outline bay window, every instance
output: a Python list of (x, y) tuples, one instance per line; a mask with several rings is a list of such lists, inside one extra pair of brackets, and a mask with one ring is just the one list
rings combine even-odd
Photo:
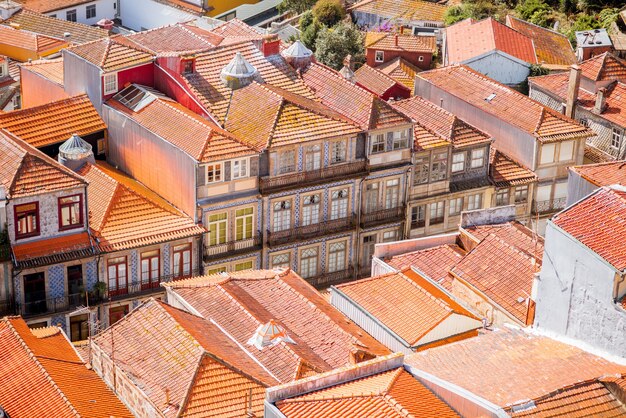
[(463, 171), (465, 168), (465, 154), (464, 152), (460, 152), (458, 153), (454, 153), (452, 157), (452, 171), (453, 173)]
[(479, 149), (475, 149), (471, 151), (471, 168), (476, 168), (483, 167), (485, 162), (485, 150), (486, 149), (483, 148)]
[(243, 178), (248, 176), (247, 164), (248, 160), (246, 159), (242, 159), (238, 160), (234, 160), (232, 164), (232, 178), (235, 179)]

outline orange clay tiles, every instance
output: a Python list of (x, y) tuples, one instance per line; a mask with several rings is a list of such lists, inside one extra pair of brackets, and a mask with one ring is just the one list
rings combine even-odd
[[(166, 284), (168, 295), (172, 292), (201, 315), (214, 321), (241, 344), (246, 350), (281, 382), (285, 383), (304, 376), (311, 371), (320, 372), (347, 365), (356, 359), (369, 358), (390, 353), (387, 349), (346, 318), (304, 280), (289, 270), (256, 270), (201, 277)], [(259, 349), (247, 343), (259, 327), (272, 319), (284, 328), (288, 337), (294, 340), (295, 344), (282, 342)]]
[(90, 211), (90, 228), (102, 251), (119, 250), (201, 235), (205, 230), (173, 206), (139, 183), (105, 163), (99, 162), (95, 164), (87, 163), (79, 172), (89, 183), (88, 204)]
[(552, 222), (582, 244), (597, 254), (619, 271), (626, 269), (626, 241), (622, 238), (626, 230), (626, 225), (624, 221), (624, 215), (626, 211), (626, 190), (621, 186), (615, 186), (615, 188), (603, 187), (583, 200), (559, 213), (552, 218)]
[(364, 63), (355, 73), (355, 80), (360, 86), (370, 91), (380, 97), (384, 96), (388, 91), (394, 87), (398, 87), (406, 91), (406, 96), (410, 96), (410, 92), (408, 88), (399, 82), (382, 72), (377, 68), (373, 68)]
[(106, 126), (89, 99), (87, 95), (81, 95), (35, 107), (9, 112), (0, 115), (0, 127), (10, 132), (21, 139), (38, 148), (60, 143), (66, 141), (74, 134), (81, 136), (102, 132), (106, 130)]
[(511, 16), (512, 15), (506, 15), (506, 25), (531, 39), (532, 39), (538, 63), (548, 68), (562, 68), (576, 63), (577, 60), (571, 45), (568, 39), (565, 35)]
[(30, 145), (0, 129), (0, 183), (4, 188), (9, 198), (15, 198), (26, 197), (40, 194), (85, 187), (87, 183), (83, 178)]
[(413, 354), (405, 358), (405, 363), (438, 378), (461, 387), (490, 402), (502, 407), (517, 403), (521, 400), (533, 399), (575, 382), (591, 379), (600, 376), (626, 372), (626, 366), (616, 364), (575, 347), (546, 337), (531, 334), (527, 331), (502, 328), (484, 333), (474, 338), (467, 339)]
[(536, 174), (515, 161), (503, 153), (491, 147), (490, 154), (490, 162), (489, 167), (490, 173), (490, 177), (496, 187), (507, 187), (528, 184), (537, 180)]
[(443, 22), (446, 7), (445, 5), (421, 0), (364, 0), (352, 6), (348, 10), (377, 15), (391, 19), (418, 20), (422, 21)]
[(55, 52), (63, 47), (68, 45), (66, 41), (53, 38), (25, 30), (19, 30), (8, 26), (0, 25), (0, 45), (5, 45), (16, 48), (24, 49), (30, 51), (35, 52), (39, 55), (45, 55)]
[(626, 78), (626, 62), (610, 53), (607, 52), (589, 59), (580, 64), (582, 72), (582, 76), (593, 81), (604, 81), (622, 79)]
[(153, 54), (146, 50), (137, 46), (134, 42), (130, 41), (119, 35), (87, 43), (69, 48), (66, 51), (74, 54), (99, 67), (105, 72), (115, 71), (140, 65), (149, 63), (153, 61)]
[(432, 52), (436, 51), (436, 37), (432, 36), (423, 36), (407, 35), (383, 32), (367, 32), (365, 38), (365, 48), (374, 48), (378, 50), (387, 50), (413, 52)]
[(78, 233), (13, 245), (12, 249), (16, 265), (21, 268), (30, 268), (45, 264), (53, 264), (84, 257), (93, 256), (96, 252), (94, 243), (87, 232)]
[(591, 136), (592, 132), (587, 128), (557, 112), (544, 106), (528, 97), (485, 76), (465, 66), (454, 65), (434, 70), (418, 73), (417, 80), (421, 79), (481, 110), (523, 130), (542, 142), (553, 142)]
[(21, 64), (21, 67), (25, 70), (38, 74), (45, 78), (62, 87), (64, 84), (64, 78), (63, 58), (58, 58), (60, 59), (38, 60)]
[(135, 43), (139, 46), (155, 54), (172, 52), (181, 53), (194, 53), (204, 51), (215, 47), (217, 43), (211, 42), (204, 37), (198, 35), (186, 25), (180, 24), (165, 26), (145, 31), (140, 32), (126, 36), (126, 39)]
[(414, 89), (414, 82), (416, 74), (423, 71), (401, 57), (398, 57), (390, 61), (375, 67), (380, 71), (407, 87), (410, 91), (412, 96)]
[(0, 394), (0, 404), (11, 418), (48, 417), (80, 417), (107, 418), (113, 416), (123, 418), (133, 416), (115, 395), (97, 375), (84, 364), (65, 335), (55, 326), (32, 332), (21, 318), (13, 317), (0, 318), (0, 378), (3, 382)]
[(603, 163), (569, 167), (569, 170), (576, 173), (584, 179), (596, 186), (607, 186), (615, 184), (626, 185), (626, 161), (615, 161)]
[(445, 321), (457, 316), (462, 316), (475, 320), (474, 330), (481, 326), (480, 320), (463, 308), (450, 297), (442, 292), (436, 297), (402, 272), (363, 279), (342, 285), (335, 286), (334, 290), (348, 298), (358, 307), (401, 338), (411, 347), (422, 345), (424, 337), (439, 326)]
[(167, 417), (243, 417), (247, 411), (249, 390), (253, 390), (252, 408), (257, 417), (262, 414), (265, 388), (277, 384), (276, 380), (248, 355), (214, 323), (150, 298), (108, 329), (94, 338), (94, 363), (98, 362), (100, 356), (110, 360), (114, 346), (114, 359), (124, 359), (115, 363), (122, 373), (143, 391), (157, 410)]

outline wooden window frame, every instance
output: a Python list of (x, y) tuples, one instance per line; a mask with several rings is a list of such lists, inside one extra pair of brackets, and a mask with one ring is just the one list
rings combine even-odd
[[(40, 219), (39, 202), (37, 201), (26, 203), (14, 205), (14, 222), (15, 234), (16, 240), (39, 236), (41, 232), (40, 227)], [(21, 207), (28, 206), (31, 205), (35, 205), (34, 209), (25, 212), (29, 214), (35, 213), (36, 219), (36, 228), (32, 232), (22, 233), (20, 234), (18, 231), (18, 209)]]
[[(57, 201), (58, 215), (58, 224), (59, 231), (69, 230), (84, 227), (83, 210), (83, 194), (75, 194), (73, 195), (63, 196), (59, 197)], [(64, 207), (70, 207), (78, 203), (79, 215), (79, 219), (78, 223), (63, 226), (62, 222), (63, 218), (62, 215), (62, 211)], [(65, 203), (61, 203), (61, 199), (66, 199), (73, 198), (78, 197), (78, 202)]]
[[(186, 243), (184, 244), (174, 245), (172, 248), (172, 275), (175, 280), (180, 280), (186, 278), (191, 277), (193, 269), (193, 260), (192, 243)], [(185, 274), (184, 269), (184, 253), (189, 251), (189, 270), (188, 274)], [(180, 254), (181, 260), (179, 267), (179, 271), (175, 273), (174, 269), (176, 254)], [(177, 247), (182, 249), (176, 249)]]
[[(159, 249), (152, 249), (154, 250), (145, 251), (140, 254), (140, 275), (141, 289), (143, 290), (150, 289), (158, 287), (160, 283), (161, 271), (161, 255)], [(144, 276), (143, 263), (144, 259), (148, 261), (148, 282), (144, 281)], [(157, 273), (156, 278), (152, 277), (153, 270), (152, 267), (152, 260), (156, 258), (157, 260)]]

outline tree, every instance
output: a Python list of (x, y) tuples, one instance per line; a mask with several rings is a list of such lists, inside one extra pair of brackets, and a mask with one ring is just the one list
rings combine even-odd
[(348, 55), (352, 55), (354, 61), (358, 63), (364, 61), (364, 57), (363, 36), (356, 26), (350, 23), (341, 22), (332, 28), (323, 28), (319, 33), (315, 46), (316, 48), (315, 55), (318, 60), (324, 64), (338, 70), (342, 68), (344, 58)]
[(277, 8), (280, 13), (283, 13), (287, 11), (292, 11), (298, 14), (304, 13), (305, 11), (310, 10), (313, 6), (317, 0), (282, 0), (282, 2), (278, 4)]
[(600, 26), (608, 30), (614, 22), (616, 22), (619, 17), (620, 10), (616, 8), (607, 8), (600, 11), (598, 15), (598, 21)]
[(520, 17), (525, 20), (531, 20), (534, 16), (536, 20), (540, 20), (541, 16), (547, 14), (551, 12), (551, 7), (542, 0), (524, 0), (523, 2), (519, 3), (515, 10)]
[(444, 23), (447, 25), (451, 25), (460, 21), (470, 18), (477, 20), (481, 20), (487, 17), (492, 16), (498, 20), (501, 11), (501, 7), (493, 2), (480, 0), (475, 2), (469, 1), (450, 7), (446, 10), (444, 17)]
[(319, 31), (322, 29), (323, 25), (321, 25), (313, 15), (310, 10), (302, 14), (299, 22), (299, 26), (301, 31), (300, 39), (304, 44), (305, 46), (315, 52), (315, 44)]
[(592, 16), (582, 13), (577, 16), (577, 17), (567, 34), (572, 44), (576, 46), (576, 38), (575, 33), (578, 31), (583, 31), (600, 28), (600, 23), (597, 19)]
[(345, 15), (345, 11), (341, 4), (339, 0), (318, 0), (314, 7), (312, 11), (315, 18), (322, 24), (328, 27), (332, 27), (342, 19)]

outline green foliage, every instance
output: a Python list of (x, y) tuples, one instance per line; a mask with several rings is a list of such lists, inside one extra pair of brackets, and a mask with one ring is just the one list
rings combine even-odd
[(315, 46), (316, 47), (315, 56), (320, 62), (337, 70), (341, 69), (345, 57), (350, 54), (355, 62), (359, 63), (364, 61), (364, 57), (363, 36), (356, 26), (350, 23), (341, 22), (332, 28), (324, 28), (319, 32)]
[(613, 22), (616, 22), (619, 17), (620, 10), (617, 8), (606, 8), (601, 11), (598, 15), (598, 21), (601, 27), (606, 29), (610, 29)]
[(531, 21), (533, 23), (538, 22), (544, 20), (546, 15), (550, 13), (552, 9), (544, 0), (523, 0), (523, 2), (519, 3), (515, 10), (520, 17), (525, 20)]
[(574, 22), (567, 33), (567, 35), (574, 46), (576, 45), (576, 38), (575, 33), (578, 31), (583, 31), (587, 30), (600, 28), (600, 23), (597, 18), (584, 13), (580, 13), (576, 18)]
[(312, 17), (312, 13), (310, 11), (306, 13), (308, 13), (311, 17), (310, 23), (306, 27), (301, 24), (300, 27), (301, 30), (300, 39), (303, 43), (308, 48), (315, 52), (316, 46), (316, 42), (318, 35), (320, 31), (324, 26), (320, 24), (317, 20)]
[(497, 2), (482, 0), (476, 1), (467, 1), (457, 5), (449, 7), (446, 11), (444, 17), (444, 23), (448, 26), (463, 20), (470, 18), (477, 20), (481, 20), (487, 17), (491, 16), (498, 20), (502, 20), (506, 14), (507, 10), (504, 4)]
[(315, 4), (316, 0), (282, 0), (282, 2), (278, 4), (277, 8), (280, 13), (283, 13), (287, 11), (292, 11), (297, 14), (303, 13), (311, 8)]
[(321, 24), (328, 27), (332, 27), (342, 19), (343, 19), (345, 15), (345, 11), (341, 4), (339, 0), (318, 0), (314, 7), (312, 11), (314, 18), (318, 20)]
[(309, 27), (313, 22), (314, 18), (313, 14), (311, 10), (307, 10), (307, 11), (303, 13), (300, 17), (299, 22), (299, 27), (301, 31), (302, 31)]
[(578, 4), (576, 0), (560, 0), (560, 2), (559, 7), (561, 12), (569, 14), (576, 12), (577, 8), (577, 4)]

